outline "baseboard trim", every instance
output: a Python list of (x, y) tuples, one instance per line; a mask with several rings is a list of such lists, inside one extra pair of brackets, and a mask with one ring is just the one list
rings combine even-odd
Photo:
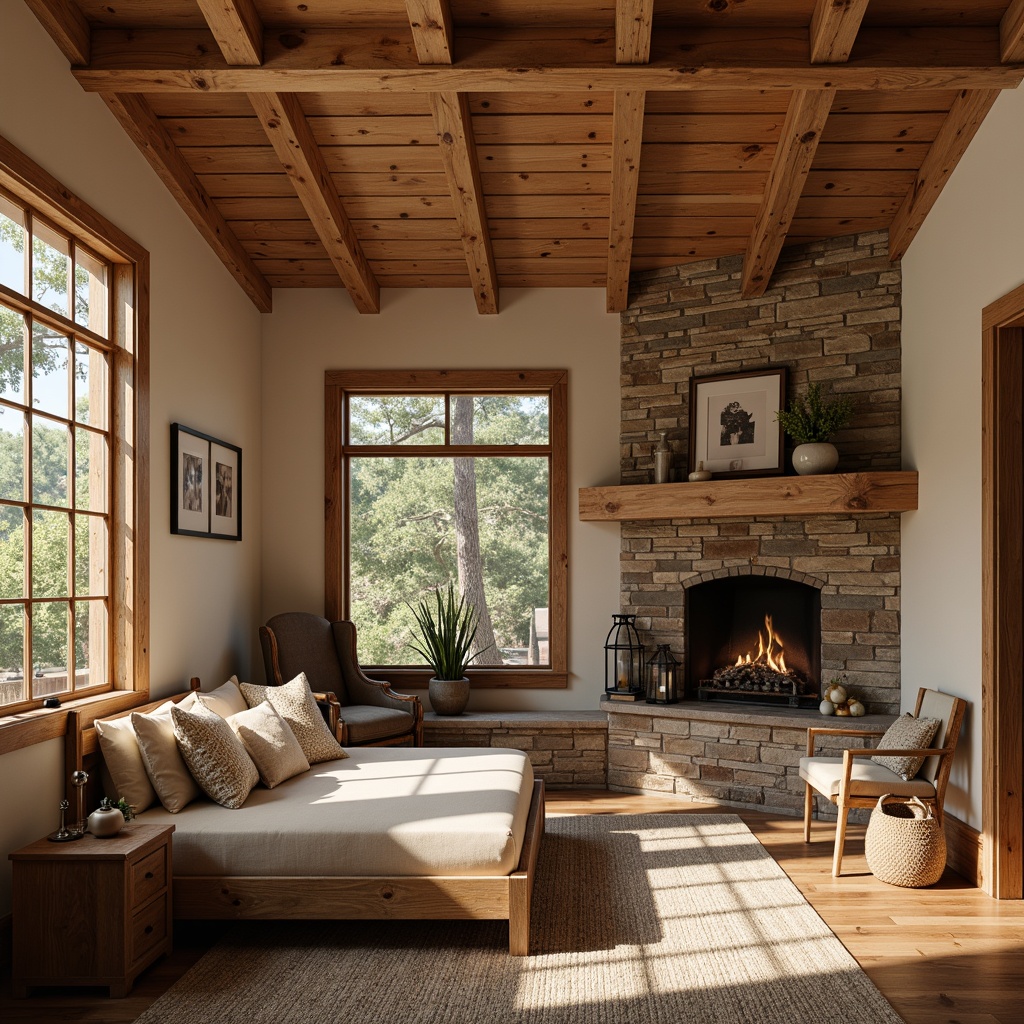
[(944, 827), (947, 843), (947, 864), (964, 878), (979, 888), (983, 888), (982, 865), (982, 837), (980, 832), (947, 812), (944, 816)]

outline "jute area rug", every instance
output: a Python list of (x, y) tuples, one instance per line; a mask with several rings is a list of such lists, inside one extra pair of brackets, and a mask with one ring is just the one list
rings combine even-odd
[(247, 922), (230, 932), (140, 1018), (137, 1024), (243, 1024), (400, 1022), (404, 1024), (528, 1024), (899, 1024), (901, 1019), (746, 826), (734, 815), (625, 815), (558, 817), (547, 822), (534, 898), (531, 957), (514, 959), (507, 953), (507, 925), (501, 922)]

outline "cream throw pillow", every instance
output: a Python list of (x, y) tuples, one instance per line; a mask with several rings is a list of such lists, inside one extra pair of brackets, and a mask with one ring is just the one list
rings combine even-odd
[[(919, 749), (928, 748), (940, 725), (940, 720), (931, 718), (916, 718), (908, 712), (892, 724), (879, 741), (878, 749)], [(889, 769), (906, 782), (916, 777), (924, 761), (924, 757), (872, 756), (871, 761)]]
[(171, 707), (187, 710), (194, 708), (197, 702), (194, 696), (190, 695), (191, 699), (187, 698), (176, 705), (171, 701), (149, 714), (133, 714), (131, 717), (146, 772), (160, 802), (167, 811), (176, 813), (200, 796), (200, 790), (189, 771), (177, 745), (171, 713)]
[(183, 757), (197, 783), (208, 796), (220, 805), (233, 809), (240, 807), (259, 780), (258, 772), (242, 744), (227, 722), (200, 702), (192, 711), (182, 711), (177, 706), (171, 709), (174, 731)]
[(199, 693), (198, 698), (208, 709), (213, 711), (222, 718), (226, 719), (235, 714), (245, 711), (248, 706), (239, 689), (237, 676), (232, 676), (229, 680), (209, 693)]
[(300, 673), (294, 680), (280, 686), (264, 686), (242, 683), (241, 690), (251, 709), (266, 700), (278, 711), (291, 728), (309, 764), (348, 757), (331, 733), (321, 714), (304, 673)]
[(280, 783), (309, 769), (309, 764), (291, 728), (269, 701), (265, 702), (236, 714), (226, 720), (242, 742), (247, 752), (255, 764), (262, 782), (268, 788), (273, 788)]
[(153, 804), (156, 794), (148, 776), (141, 754), (131, 715), (106, 721), (97, 720), (95, 725), (103, 760), (113, 785), (113, 792), (106, 794), (113, 798), (123, 797), (136, 813), (141, 813)]

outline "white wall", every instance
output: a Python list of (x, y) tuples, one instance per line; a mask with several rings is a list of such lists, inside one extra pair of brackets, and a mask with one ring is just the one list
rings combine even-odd
[(504, 290), (499, 316), (478, 316), (470, 289), (383, 291), (380, 315), (357, 314), (347, 294), (337, 291), (276, 292), (274, 313), (266, 318), (263, 344), (264, 484), (263, 617), (290, 610), (324, 611), (324, 522), (323, 382), (325, 369), (379, 368), (567, 368), (569, 372), (569, 646), (570, 686), (568, 690), (522, 691), (477, 690), (471, 695), (470, 710), (596, 708), (603, 685), (603, 643), (618, 601), (618, 524), (580, 523), (577, 516), (578, 487), (619, 482), (619, 317), (604, 313), (604, 292), (592, 289)]
[(935, 686), (971, 700), (965, 744), (958, 752), (946, 804), (951, 812), (976, 828), (981, 828), (981, 309), (1024, 281), (1024, 191), (1020, 187), (1024, 156), (1024, 90), (1002, 93), (903, 260), (903, 305), (904, 465), (920, 471), (920, 510), (903, 516), (902, 671), (905, 706), (909, 706), (919, 685)]
[[(69, 73), (67, 63), (23, 3), (3, 3), (3, 58), (0, 65), (0, 133), (151, 252), (151, 453), (151, 684), (154, 697), (180, 690), (192, 674), (218, 684), (234, 671), (249, 672), (253, 632), (259, 616), (260, 556), (260, 315), (210, 250), (97, 96), (83, 93)], [(169, 535), (169, 425), (174, 419), (242, 446), (244, 455), (244, 540), (239, 544)], [(61, 791), (62, 743), (54, 741), (0, 757), (0, 916), (10, 909), (7, 852), (55, 828)]]

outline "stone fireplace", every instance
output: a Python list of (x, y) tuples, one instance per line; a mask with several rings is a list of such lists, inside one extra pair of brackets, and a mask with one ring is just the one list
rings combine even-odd
[[(609, 782), (613, 787), (652, 789), (795, 809), (803, 788), (795, 772), (807, 725), (823, 722), (816, 710), (792, 709), (779, 693), (750, 706), (699, 698), (702, 680), (711, 679), (723, 660), (756, 653), (767, 615), (786, 649), (787, 663), (806, 680), (808, 702), (816, 708), (822, 684), (842, 674), (878, 724), (900, 711), (900, 514), (852, 509), (848, 513), (800, 516), (760, 515), (623, 521), (621, 528), (621, 610), (635, 613), (644, 645), (669, 644), (685, 670), (687, 700), (672, 715), (630, 707), (610, 713)], [(854, 401), (853, 422), (836, 437), (841, 473), (900, 469), (900, 269), (888, 260), (885, 231), (793, 246), (784, 251), (767, 293), (750, 299), (740, 296), (741, 257), (728, 257), (635, 275), (631, 307), (622, 315), (622, 379), (621, 484), (653, 483), (653, 451), (662, 430), (673, 448), (673, 479), (685, 482), (690, 378), (785, 365), (789, 371), (789, 398), (814, 381)], [(772, 608), (751, 610), (762, 597)]]

